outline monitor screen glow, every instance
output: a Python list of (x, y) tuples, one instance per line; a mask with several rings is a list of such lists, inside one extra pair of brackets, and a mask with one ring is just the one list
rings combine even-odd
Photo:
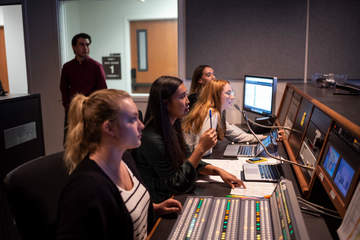
[(277, 81), (277, 77), (267, 77), (253, 76), (245, 75), (244, 88), (244, 102), (243, 100), (245, 110), (260, 114), (260, 115), (264, 115), (268, 116), (273, 115), (273, 113), (275, 102), (275, 97)]
[(331, 146), (330, 145), (324, 162), (323, 165), (324, 168), (330, 176), (331, 177), (333, 177), (334, 172), (338, 162), (340, 156), (338, 152)]
[[(270, 135), (268, 136), (264, 139), (263, 138), (262, 142), (265, 146), (267, 149), (272, 142), (272, 139)], [(260, 143), (257, 148), (256, 156), (257, 155), (259, 155), (264, 149), (264, 148)]]
[(353, 168), (342, 158), (340, 161), (340, 163), (337, 171), (335, 177), (334, 181), (337, 187), (345, 198), (349, 189), (355, 172)]

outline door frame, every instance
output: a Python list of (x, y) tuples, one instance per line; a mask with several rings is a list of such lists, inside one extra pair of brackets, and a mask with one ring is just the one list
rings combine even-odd
[[(0, 26), (0, 27), (2, 34), (2, 36), (0, 36), (3, 40), (4, 45), (3, 43), (4, 58), (2, 59), (4, 63), (4, 68), (3, 72), (5, 76), (5, 78), (1, 78), (0, 80), (3, 88), (5, 92), (9, 92), (10, 87), (9, 85), (8, 76), (9, 78), (8, 74), (7, 59), (7, 55), (5, 43), (5, 30), (3, 25)], [(1, 45), (0, 47), (2, 47)]]
[[(131, 32), (130, 25), (131, 21), (149, 21), (168, 20), (177, 20), (178, 24), (178, 28), (179, 26), (179, 16), (177, 19), (175, 18), (128, 18), (123, 22), (125, 22), (125, 26), (124, 27), (127, 34), (124, 37), (125, 50), (124, 55), (125, 64), (123, 76), (124, 76), (124, 79), (128, 79), (125, 84), (126, 88), (126, 91), (130, 93), (133, 96), (149, 96), (149, 93), (132, 93), (131, 62), (131, 47), (130, 30)], [(179, 51), (180, 53), (179, 44), (179, 27), (178, 30), (178, 60), (179, 58)], [(180, 68), (179, 65), (179, 60), (178, 62), (178, 72)], [(182, 51), (185, 52), (185, 48), (183, 48)], [(141, 84), (148, 84), (146, 83), (138, 83)], [(184, 39), (185, 41), (185, 36)]]

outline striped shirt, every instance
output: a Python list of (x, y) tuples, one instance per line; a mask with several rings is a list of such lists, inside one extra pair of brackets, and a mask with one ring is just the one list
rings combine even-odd
[(130, 214), (133, 224), (134, 233), (133, 234), (133, 240), (140, 240), (146, 239), (147, 235), (147, 227), (148, 209), (150, 201), (150, 196), (145, 188), (138, 180), (133, 174), (130, 169), (126, 166), (128, 170), (133, 183), (133, 187), (131, 190), (127, 191), (118, 186), (117, 186), (119, 190), (124, 202), (126, 207)]

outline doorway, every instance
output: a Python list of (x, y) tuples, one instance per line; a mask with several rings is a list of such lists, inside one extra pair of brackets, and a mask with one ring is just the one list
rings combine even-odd
[(7, 66), (6, 53), (5, 42), (4, 27), (2, 26), (0, 26), (0, 80), (2, 84), (2, 86), (5, 92), (9, 92), (8, 73)]
[(178, 38), (177, 19), (171, 19), (169, 20), (134, 21), (130, 21), (130, 34), (131, 56), (131, 84), (133, 93), (148, 93), (152, 82), (162, 75), (178, 76)]

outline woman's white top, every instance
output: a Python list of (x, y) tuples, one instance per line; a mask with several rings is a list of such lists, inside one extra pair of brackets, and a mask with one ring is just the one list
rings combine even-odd
[[(211, 120), (212, 122), (210, 125), (210, 118), (208, 115), (205, 119), (203, 123), (200, 131), (199, 134), (189, 133), (184, 133), (184, 137), (187, 145), (192, 153), (198, 144), (200, 139), (201, 135), (212, 126), (213, 130), (217, 128), (218, 121), (220, 121), (220, 114), (218, 113), (214, 113)], [(247, 142), (252, 143), (257, 141), (255, 137), (250, 133), (246, 133), (245, 131), (238, 127), (233, 124), (231, 124), (226, 121), (225, 124), (226, 124), (226, 128), (225, 137), (229, 139), (230, 141), (235, 142)], [(205, 156), (210, 155), (212, 152), (212, 148), (206, 152), (202, 155)], [(256, 135), (258, 136), (260, 140), (264, 139), (265, 136), (261, 135)]]
[(117, 186), (120, 192), (121, 196), (130, 215), (133, 223), (133, 227), (134, 231), (133, 235), (133, 239), (140, 240), (146, 239), (147, 235), (147, 225), (148, 211), (150, 200), (150, 196), (148, 192), (142, 184), (138, 180), (133, 174), (126, 164), (125, 164), (127, 168), (133, 183), (133, 188), (128, 191), (123, 189), (119, 186)]

